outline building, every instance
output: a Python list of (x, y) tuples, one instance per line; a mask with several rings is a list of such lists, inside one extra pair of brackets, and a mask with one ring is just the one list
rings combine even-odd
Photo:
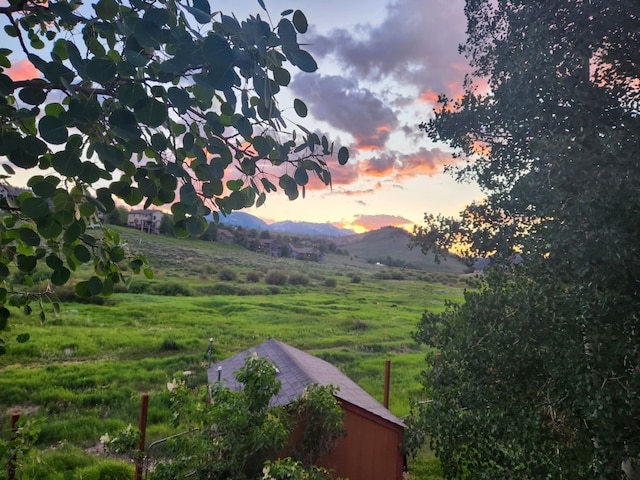
[(128, 214), (127, 225), (132, 228), (149, 233), (157, 234), (160, 233), (160, 228), (163, 212), (156, 210), (145, 209), (143, 210), (131, 210)]
[(247, 356), (253, 354), (268, 358), (278, 369), (278, 379), (282, 385), (280, 391), (272, 400), (272, 405), (287, 405), (297, 399), (308, 385), (314, 384), (338, 386), (336, 396), (344, 413), (344, 427), (347, 435), (339, 439), (332, 451), (320, 458), (318, 465), (333, 470), (336, 476), (347, 477), (351, 480), (401, 480), (403, 471), (404, 458), (400, 450), (404, 428), (403, 422), (399, 419), (334, 366), (323, 360), (276, 340), (270, 340), (218, 363), (208, 369), (209, 382), (221, 381), (232, 390), (240, 390), (243, 386), (235, 379), (235, 372), (242, 367)]

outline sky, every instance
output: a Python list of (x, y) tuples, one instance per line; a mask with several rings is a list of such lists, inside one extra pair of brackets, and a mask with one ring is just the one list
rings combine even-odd
[[(305, 197), (291, 201), (282, 193), (270, 194), (264, 206), (245, 210), (269, 222), (287, 220), (329, 223), (360, 232), (387, 226), (397, 226), (409, 229), (422, 222), (424, 214), (456, 215), (468, 204), (482, 195), (475, 185), (456, 183), (450, 174), (443, 172), (444, 166), (456, 162), (446, 145), (431, 142), (417, 125), (429, 119), (435, 100), (440, 92), (454, 98), (461, 93), (463, 77), (468, 71), (466, 59), (458, 53), (458, 45), (465, 40), (464, 0), (264, 0), (273, 24), (277, 24), (281, 12), (287, 9), (301, 9), (309, 20), (309, 31), (299, 39), (318, 61), (318, 72), (294, 74), (289, 90), (281, 99), (281, 106), (293, 103), (293, 97), (302, 99), (309, 108), (309, 116), (300, 121), (307, 129), (325, 134), (338, 145), (344, 145), (351, 151), (348, 165), (339, 166), (336, 159), (331, 160), (332, 188), (319, 185), (307, 189)], [(240, 20), (251, 14), (264, 14), (257, 0), (211, 0), (212, 10), (235, 15)], [(25, 64), (15, 63), (12, 77), (19, 76)]]

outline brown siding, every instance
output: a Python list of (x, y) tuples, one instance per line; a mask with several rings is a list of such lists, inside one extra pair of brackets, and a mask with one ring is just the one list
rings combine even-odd
[(400, 451), (403, 429), (399, 426), (378, 417), (345, 401), (341, 402), (344, 413), (344, 427), (346, 431), (346, 436), (338, 440), (333, 450), (324, 457), (320, 459), (318, 463), (326, 468), (334, 470), (336, 477), (346, 477), (352, 480), (401, 480), (403, 467), (403, 457)]

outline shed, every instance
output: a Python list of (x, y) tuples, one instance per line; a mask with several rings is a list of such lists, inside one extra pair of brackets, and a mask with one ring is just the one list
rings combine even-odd
[(351, 480), (400, 480), (402, 477), (404, 458), (400, 450), (404, 427), (403, 422), (334, 366), (327, 362), (286, 344), (273, 339), (242, 352), (211, 366), (208, 371), (208, 378), (211, 383), (220, 379), (229, 389), (240, 390), (243, 386), (235, 379), (235, 372), (242, 367), (247, 356), (255, 354), (260, 357), (267, 358), (278, 368), (278, 379), (282, 384), (280, 391), (272, 400), (272, 405), (287, 405), (300, 397), (306, 387), (311, 384), (334, 385), (340, 389), (335, 393), (344, 413), (344, 427), (347, 435), (338, 440), (333, 450), (319, 460), (318, 464), (334, 471), (336, 476), (347, 477)]

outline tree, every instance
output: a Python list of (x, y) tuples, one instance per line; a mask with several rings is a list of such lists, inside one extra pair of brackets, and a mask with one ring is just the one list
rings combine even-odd
[[(218, 382), (210, 387), (210, 401), (203, 404), (204, 390), (190, 391), (183, 382), (171, 382), (174, 415), (180, 426), (198, 432), (191, 435), (177, 436), (171, 445), (172, 457), (157, 464), (152, 479), (173, 479), (188, 476), (211, 479), (232, 479), (279, 478), (288, 470), (282, 478), (305, 479), (329, 479), (328, 471), (306, 463), (331, 448), (343, 431), (342, 410), (334, 395), (335, 387), (311, 385), (306, 394), (289, 406), (270, 406), (270, 400), (279, 392), (281, 385), (277, 378), (277, 370), (267, 359), (248, 356), (243, 367), (235, 373), (238, 381), (244, 385), (242, 391), (233, 391)], [(299, 426), (302, 433), (298, 445), (288, 445), (291, 433)], [(293, 458), (272, 462), (275, 458), (292, 449)]]
[(104, 222), (108, 224), (124, 226), (127, 225), (128, 217), (128, 210), (123, 207), (117, 207), (107, 214), (105, 216)]
[[(486, 276), (479, 291), (465, 293), (464, 305), (452, 305), (441, 315), (423, 315), (416, 338), (438, 348), (424, 377), (430, 398), (414, 419), (419, 432), (429, 434), (449, 478), (606, 478), (635, 477), (640, 456), (640, 402), (637, 395), (640, 379), (639, 306), (638, 285), (640, 217), (639, 174), (635, 152), (640, 148), (639, 100), (640, 56), (636, 48), (640, 35), (640, 4), (632, 1), (566, 1), (558, 2), (467, 2), (468, 40), (461, 48), (475, 70), (465, 83), (465, 95), (455, 102), (443, 96), (433, 118), (420, 126), (434, 139), (447, 141), (468, 163), (455, 172), (460, 180), (477, 180), (487, 199), (467, 207), (459, 220), (426, 215), (427, 225), (416, 230), (415, 244), (440, 253), (455, 244), (466, 246), (468, 257), (491, 256), (493, 272)], [(491, 90), (487, 95), (477, 86), (485, 81)], [(511, 260), (520, 254), (524, 261), (516, 266)]]
[[(298, 41), (309, 25), (302, 11), (286, 10), (274, 26), (268, 14), (252, 16), (241, 22), (233, 16), (211, 11), (208, 0), (97, 1), (90, 9), (75, 0), (12, 0), (0, 10), (5, 25), (0, 58), (0, 156), (9, 160), (2, 165), (10, 178), (16, 170), (28, 172), (30, 190), (2, 200), (0, 281), (5, 281), (13, 267), (28, 274), (39, 264), (46, 263), (53, 286), (64, 285), (80, 264), (93, 263), (93, 277), (76, 283), (76, 292), (82, 296), (109, 294), (115, 284), (124, 281), (118, 265), (127, 260), (132, 271), (152, 275), (143, 256), (130, 253), (116, 232), (105, 230), (100, 236), (86, 230), (97, 214), (113, 212), (116, 198), (131, 206), (171, 205), (176, 236), (201, 235), (207, 228), (206, 214), (215, 216), (265, 202), (266, 194), (280, 189), (292, 200), (304, 193), (311, 174), (328, 186), (332, 182), (326, 158), (333, 155), (333, 144), (296, 123), (278, 103), (278, 95), (289, 83), (291, 66), (310, 73), (318, 69), (315, 61)], [(5, 330), (10, 313), (7, 304), (29, 310), (31, 301), (45, 296), (10, 291), (5, 284), (0, 289), (0, 331)], [(39, 73), (39, 78), (20, 80), (11, 79), (11, 44)], [(301, 99), (295, 99), (292, 113), (304, 118), (308, 110)], [(348, 161), (348, 151), (342, 146), (336, 154), (340, 165)], [(38, 52), (49, 51), (48, 59)]]

